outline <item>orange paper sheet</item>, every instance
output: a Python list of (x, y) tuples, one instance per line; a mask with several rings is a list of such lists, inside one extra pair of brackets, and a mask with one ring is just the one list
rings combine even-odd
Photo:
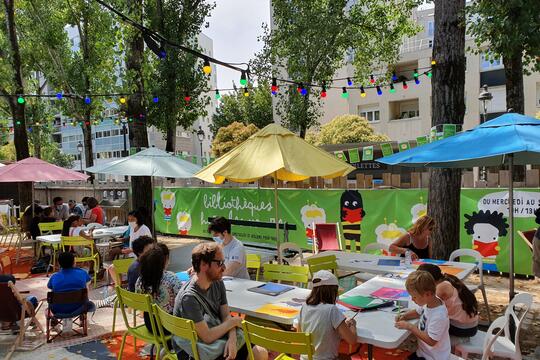
[(463, 268), (447, 265), (440, 265), (439, 267), (444, 274), (448, 274), (456, 276), (464, 270)]
[(255, 311), (257, 312), (280, 317), (289, 318), (293, 318), (297, 316), (300, 310), (282, 305), (272, 304), (266, 304)]

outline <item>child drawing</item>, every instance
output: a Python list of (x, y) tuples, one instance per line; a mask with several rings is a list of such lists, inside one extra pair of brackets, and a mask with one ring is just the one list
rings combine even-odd
[(191, 216), (188, 212), (184, 211), (179, 211), (177, 215), (177, 222), (178, 234), (183, 235), (188, 235), (190, 228), (191, 230), (192, 224)]
[(302, 221), (306, 230), (306, 239), (308, 247), (313, 245), (313, 240), (314, 236), (313, 231), (313, 223), (317, 224), (318, 223), (326, 223), (326, 214), (324, 209), (320, 208), (315, 205), (308, 204), (302, 207), (301, 210)]
[(503, 218), (503, 213), (480, 210), (477, 214), (475, 211), (472, 215), (466, 214), (464, 215), (467, 220), (464, 225), (468, 235), (473, 235), (473, 249), (478, 251), (483, 257), (494, 259), (499, 254), (500, 248), (498, 241), (499, 237), (507, 235), (507, 229), (509, 226), (505, 218)]

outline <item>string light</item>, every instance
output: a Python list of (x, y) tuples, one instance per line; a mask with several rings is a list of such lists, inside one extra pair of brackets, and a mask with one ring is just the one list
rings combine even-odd
[(371, 75), (370, 76), (369, 82), (372, 84), (376, 83), (375, 82), (374, 75), (373, 74)]
[(159, 97), (155, 96), (154, 95), (153, 100), (154, 103), (158, 103), (159, 101)]
[(279, 88), (278, 88), (277, 84), (277, 80), (274, 76), (272, 79), (271, 91), (273, 95), (276, 95), (277, 92)]
[(302, 90), (304, 87), (303, 83), (299, 83), (297, 87), (297, 91), (299, 94), (303, 91)]
[(390, 86), (389, 93), (395, 93), (396, 90), (395, 89), (393, 84), (391, 82)]
[(392, 76), (392, 81), (396, 82), (398, 79), (398, 78), (395, 71), (393, 71)]
[(25, 99), (21, 96), (19, 96), (17, 100), (17, 101), (19, 104), (23, 104), (25, 103)]
[(348, 99), (349, 97), (349, 92), (348, 94), (347, 89), (348, 88), (344, 87), (343, 86), (342, 91), (341, 97), (344, 99)]
[(60, 92), (59, 91), (56, 95), (56, 96), (58, 100), (62, 100), (63, 96), (64, 95)]
[(414, 78), (415, 84), (418, 85), (420, 84), (420, 81), (418, 77), (418, 73), (415, 73)]
[(307, 88), (302, 85), (302, 87), (300, 91), (300, 93), (302, 96), (306, 96), (307, 94)]
[(221, 94), (220, 96), (219, 90), (216, 89), (215, 94), (215, 98), (216, 100), (220, 100), (221, 98)]
[(250, 94), (247, 87), (245, 87), (244, 90), (243, 94), (245, 97), (249, 97), (250, 95)]
[(417, 69), (414, 69), (413, 75), (415, 78), (419, 76), (418, 71)]
[(353, 84), (352, 80), (350, 79), (352, 78), (347, 78), (347, 82), (348, 86), (352, 86)]
[(405, 80), (403, 82), (403, 89), (406, 90), (408, 89), (408, 86)]
[(246, 74), (245, 70), (243, 70), (241, 71), (240, 84), (243, 86), (247, 85), (247, 81)]
[(363, 86), (360, 86), (360, 96), (364, 98), (365, 96), (366, 98), (366, 94)]
[(432, 59), (434, 60), (431, 60), (431, 65), (436, 65), (436, 60)]
[(326, 98), (327, 94), (326, 89), (326, 84), (324, 81), (322, 85), (322, 90), (320, 95), (322, 99), (323, 98)]
[(381, 89), (379, 85), (376, 86), (377, 95), (380, 96), (383, 94)]
[(126, 98), (124, 97), (120, 97), (119, 101), (121, 104), (125, 104), (126, 102)]
[(430, 71), (428, 71), (426, 75), (427, 75), (427, 77), (431, 78), (432, 76), (432, 72)]
[(85, 97), (84, 101), (86, 102), (84, 103), (88, 105), (91, 104), (91, 98), (87, 96), (88, 97)]
[(211, 73), (212, 69), (208, 58), (205, 58), (204, 61), (203, 68), (203, 72), (208, 75), (209, 74)]

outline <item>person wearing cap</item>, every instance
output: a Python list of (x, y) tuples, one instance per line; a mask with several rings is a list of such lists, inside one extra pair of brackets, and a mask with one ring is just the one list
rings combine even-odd
[[(313, 360), (324, 360), (337, 359), (339, 346), (341, 339), (352, 345), (357, 343), (356, 323), (354, 319), (347, 319), (336, 306), (336, 302), (338, 295), (338, 280), (334, 274), (326, 270), (320, 270), (313, 275), (313, 285), (312, 290), (306, 301), (302, 306), (297, 321), (297, 330), (303, 332), (307, 332), (312, 334), (312, 342), (315, 350)], [(306, 360), (307, 356), (302, 355), (301, 359)]]

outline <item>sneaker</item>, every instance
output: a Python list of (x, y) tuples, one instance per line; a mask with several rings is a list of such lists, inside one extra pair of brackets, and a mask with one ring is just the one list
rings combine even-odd
[(116, 295), (112, 295), (104, 299), (92, 301), (95, 303), (96, 307), (96, 308), (100, 308), (113, 307), (114, 303), (116, 299)]

